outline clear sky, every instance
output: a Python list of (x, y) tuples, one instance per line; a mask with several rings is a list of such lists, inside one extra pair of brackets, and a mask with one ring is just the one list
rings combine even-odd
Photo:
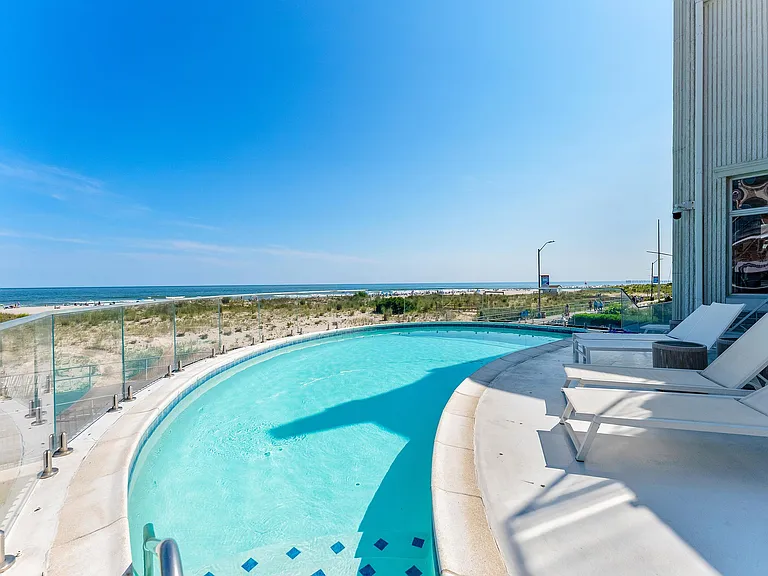
[(543, 269), (553, 280), (646, 279), (656, 244), (656, 218), (662, 218), (663, 251), (670, 246), (672, 94), (672, 9), (670, 1), (620, 2), (613, 0), (461, 1), (388, 0), (384, 2), (285, 0), (222, 2), (27, 1), (3, 4), (0, 14), (0, 286), (172, 284), (535, 281), (537, 247), (554, 238), (543, 254)]

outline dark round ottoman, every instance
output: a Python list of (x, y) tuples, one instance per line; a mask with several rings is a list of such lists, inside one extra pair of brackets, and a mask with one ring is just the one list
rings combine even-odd
[(726, 350), (736, 341), (737, 337), (735, 336), (723, 336), (718, 339), (716, 345), (717, 356), (719, 357)]
[(681, 369), (702, 370), (706, 368), (708, 363), (707, 354), (707, 348), (703, 345), (692, 342), (664, 340), (655, 342), (652, 345), (653, 366), (657, 368), (670, 368)]

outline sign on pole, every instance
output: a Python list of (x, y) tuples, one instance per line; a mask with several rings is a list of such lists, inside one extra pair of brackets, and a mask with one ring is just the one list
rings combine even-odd
[(543, 288), (548, 288), (550, 285), (550, 275), (546, 274), (542, 274), (540, 277), (540, 281), (542, 289)]

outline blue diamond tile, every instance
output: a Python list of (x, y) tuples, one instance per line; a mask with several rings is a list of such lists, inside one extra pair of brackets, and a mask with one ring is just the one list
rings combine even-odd
[(412, 541), (412, 546), (419, 548), (422, 548), (425, 542), (425, 540), (421, 538), (415, 537), (414, 537)]
[(405, 572), (407, 576), (420, 576), (422, 575), (422, 571), (421, 571), (414, 565)]
[(254, 567), (258, 565), (258, 562), (253, 559), (254, 558), (249, 558), (242, 566), (242, 567), (246, 572), (250, 572)]
[(286, 554), (289, 558), (294, 559), (302, 552), (293, 546)]
[(359, 572), (362, 576), (373, 576), (376, 572), (370, 564), (367, 564), (367, 565), (360, 569)]
[(210, 572), (208, 572), (203, 576), (214, 576), (214, 574), (209, 571)]
[(388, 543), (388, 542), (383, 539), (380, 538), (377, 542), (374, 543), (374, 546), (381, 551), (382, 551), (387, 547)]
[(313, 576), (326, 576), (323, 570), (321, 569), (310, 575)]
[(345, 549), (344, 545), (340, 542), (337, 541), (337, 542), (330, 547), (332, 551), (336, 554), (338, 554)]

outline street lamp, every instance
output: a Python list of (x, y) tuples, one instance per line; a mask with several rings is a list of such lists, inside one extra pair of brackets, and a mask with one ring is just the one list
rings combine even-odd
[(537, 257), (538, 269), (538, 312), (537, 317), (541, 319), (541, 262), (540, 255), (542, 250), (549, 244), (556, 242), (553, 240), (548, 241), (538, 249)]

